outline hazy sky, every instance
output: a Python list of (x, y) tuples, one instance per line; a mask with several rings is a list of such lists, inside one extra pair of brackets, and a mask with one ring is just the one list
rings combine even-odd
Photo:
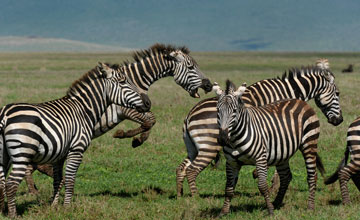
[(244, 1), (232, 0), (225, 1), (211, 0), (184, 0), (180, 1), (170, 0), (104, 0), (100, 1), (76, 0), (0, 0), (0, 36), (35, 36), (49, 38), (61, 38), (92, 43), (134, 48), (144, 48), (156, 42), (171, 43), (179, 45), (187, 45), (190, 49), (204, 51), (237, 50), (329, 51), (360, 51), (360, 0), (349, 1), (321, 0), (304, 0), (300, 1), (280, 0), (248, 0)]

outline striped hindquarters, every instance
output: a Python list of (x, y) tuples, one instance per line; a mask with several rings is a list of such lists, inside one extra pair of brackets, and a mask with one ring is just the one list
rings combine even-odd
[[(217, 142), (219, 131), (216, 118), (217, 112), (216, 108), (217, 100), (214, 98), (210, 99), (207, 99), (195, 106), (190, 112), (184, 123), (184, 138), (190, 139), (193, 145), (195, 145), (197, 151), (196, 154), (192, 153), (188, 156), (192, 162), (196, 156), (201, 157), (197, 162), (202, 163), (202, 161), (206, 161), (206, 167), (209, 161), (214, 159), (221, 148)], [(195, 166), (201, 166), (201, 164), (192, 164)]]

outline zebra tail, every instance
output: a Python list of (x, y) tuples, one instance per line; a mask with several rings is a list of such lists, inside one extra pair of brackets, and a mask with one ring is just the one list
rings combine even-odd
[(212, 163), (211, 161), (211, 166), (215, 168), (219, 168), (218, 167), (220, 164), (221, 154), (220, 156), (220, 151), (219, 151), (216, 156), (216, 157), (213, 161)]
[(5, 116), (5, 107), (1, 107), (3, 108), (0, 108), (0, 134), (3, 134), (4, 129), (6, 121)]
[(317, 168), (320, 172), (322, 177), (324, 177), (325, 171), (325, 169), (321, 159), (318, 153), (316, 153), (316, 166)]
[(344, 158), (343, 158), (338, 166), (337, 170), (329, 177), (325, 178), (324, 183), (327, 185), (331, 184), (338, 180), (338, 173), (346, 164), (348, 159), (349, 153), (349, 149), (347, 146), (345, 153)]

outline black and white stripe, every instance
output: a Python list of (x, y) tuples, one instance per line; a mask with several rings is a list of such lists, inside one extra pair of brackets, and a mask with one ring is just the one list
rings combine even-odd
[[(150, 86), (159, 79), (170, 76), (174, 78), (175, 82), (188, 92), (191, 97), (200, 97), (198, 93), (198, 89), (201, 88), (206, 92), (210, 92), (212, 88), (210, 81), (201, 71), (196, 61), (190, 55), (190, 51), (185, 47), (175, 47), (170, 45), (156, 44), (146, 50), (135, 52), (133, 57), (136, 62), (130, 63), (125, 63), (122, 67), (124, 72), (139, 90), (146, 94)], [(150, 116), (141, 115), (132, 110), (126, 110), (120, 106), (109, 106), (106, 112), (101, 118), (100, 122), (96, 125), (94, 130), (96, 138), (108, 131), (124, 120), (133, 118), (136, 122), (137, 118), (146, 118)]]
[[(281, 101), (258, 107), (250, 106), (246, 107), (243, 102), (241, 97), (247, 87), (242, 86), (237, 90), (232, 82), (227, 81), (226, 91), (222, 91), (217, 85), (214, 89), (218, 95), (217, 110), (218, 108), (217, 120), (219, 128), (219, 143), (224, 147), (223, 149), (226, 160), (226, 172), (227, 180), (226, 184), (224, 205), (221, 212), (221, 215), (229, 213), (231, 197), (233, 197), (239, 171), (243, 165), (255, 165), (259, 178), (258, 186), (261, 193), (264, 197), (268, 208), (269, 214), (273, 214), (274, 206), (280, 206), (292, 177), (289, 165), (289, 160), (295, 153), (299, 149), (302, 153), (305, 160), (307, 171), (307, 179), (309, 187), (308, 209), (314, 209), (314, 202), (317, 176), (316, 171), (316, 165), (323, 171), (323, 167), (317, 155), (317, 144), (320, 130), (319, 121), (314, 111), (306, 102), (296, 99)], [(267, 166), (275, 165), (280, 177), (280, 188), (273, 204), (270, 201), (269, 193), (266, 179), (267, 175)]]
[[(245, 105), (259, 106), (285, 99), (300, 99), (306, 101), (314, 98), (318, 106), (328, 118), (329, 123), (336, 125), (340, 124), (343, 120), (339, 102), (339, 92), (334, 81), (334, 75), (328, 68), (328, 64), (327, 60), (320, 60), (316, 67), (304, 67), (300, 69), (291, 69), (287, 75), (286, 73), (280, 78), (263, 80), (248, 86), (242, 98)], [(187, 158), (177, 167), (177, 196), (183, 195), (183, 184), (185, 177), (187, 177), (192, 196), (197, 193), (196, 178), (200, 172), (204, 169), (214, 160), (219, 157), (219, 151), (222, 149), (217, 142), (219, 131), (217, 124), (217, 112), (216, 107), (217, 101), (216, 96), (202, 101), (195, 105), (186, 118), (184, 122), (183, 131), (184, 140), (187, 151)]]
[[(126, 62), (120, 67), (129, 80), (142, 92), (147, 94), (149, 87), (158, 80), (164, 77), (173, 77), (176, 83), (189, 93), (193, 97), (200, 97), (197, 90), (201, 88), (206, 92), (211, 91), (212, 86), (209, 79), (202, 73), (193, 57), (190, 56), (190, 51), (185, 47), (175, 47), (170, 45), (156, 44), (147, 49), (135, 52), (133, 56), (134, 62)], [(132, 145), (136, 147), (142, 144), (148, 138), (151, 128), (156, 122), (154, 115), (150, 112), (143, 113), (131, 108), (127, 108), (118, 105), (112, 104), (107, 109), (101, 117), (99, 122), (95, 125), (93, 138), (99, 137), (116, 126), (124, 120), (132, 120), (142, 125), (140, 127), (126, 132), (121, 130), (117, 131), (113, 137), (120, 138), (132, 137), (140, 133), (140, 137), (134, 137)], [(31, 180), (31, 173), (37, 168), (30, 166), (26, 177)], [(150, 99), (148, 104), (150, 107)]]
[[(335, 182), (339, 179), (340, 183), (340, 188), (343, 201), (342, 201), (344, 205), (350, 203), (350, 198), (348, 190), (347, 184), (350, 179), (351, 178), (355, 184), (360, 191), (360, 117), (356, 118), (350, 125), (347, 132), (347, 143), (345, 152), (344, 157), (340, 163), (336, 171), (329, 177), (325, 180), (325, 184), (331, 184)], [(349, 154), (350, 156), (350, 162), (348, 162)]]
[(73, 193), (76, 172), (82, 161), (83, 154), (89, 145), (93, 136), (93, 129), (109, 105), (114, 103), (143, 111), (149, 110), (149, 106), (144, 106), (144, 101), (148, 100), (147, 96), (139, 93), (138, 89), (133, 86), (121, 69), (109, 67), (108, 65), (100, 63), (98, 67), (91, 70), (73, 84), (63, 98), (38, 104), (32, 104), (22, 103), (5, 105), (0, 112), (0, 130), (2, 134), (2, 142), (0, 148), (2, 152), (7, 151), (9, 158), (2, 158), (1, 189), (5, 189), (5, 175), (9, 162), (12, 164), (12, 169), (6, 181), (6, 193), (8, 198), (9, 216), (12, 217), (16, 216), (15, 196), (18, 186), (25, 175), (25, 171), (29, 164), (42, 164), (49, 163), (54, 166), (54, 197), (53, 204), (57, 204), (59, 188), (62, 177), (62, 169), (66, 159), (65, 188), (65, 195), (64, 204), (70, 204)]

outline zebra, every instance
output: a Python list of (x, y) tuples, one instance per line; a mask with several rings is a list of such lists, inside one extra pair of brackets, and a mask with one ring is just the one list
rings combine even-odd
[[(153, 83), (162, 78), (172, 76), (177, 84), (187, 91), (191, 97), (199, 98), (198, 88), (203, 89), (206, 93), (211, 91), (212, 85), (209, 79), (203, 74), (194, 58), (190, 55), (190, 51), (186, 46), (178, 47), (171, 45), (166, 45), (157, 43), (145, 50), (135, 51), (133, 55), (134, 62), (125, 61), (122, 67), (124, 72), (139, 90), (146, 94), (149, 88)], [(149, 112), (143, 113), (131, 108), (127, 108), (113, 104), (108, 107), (106, 111), (101, 117), (100, 121), (95, 125), (93, 138), (99, 137), (116, 126), (124, 120), (128, 119), (141, 124), (139, 128), (125, 132), (121, 130), (116, 131), (113, 137), (120, 138), (131, 137), (141, 133), (140, 138), (133, 138), (132, 147), (136, 147), (143, 143), (149, 136), (150, 130), (156, 121), (153, 113)], [(30, 191), (36, 193), (31, 174), (37, 169), (43, 170), (47, 174), (52, 174), (46, 171), (50, 169), (45, 165), (39, 166), (29, 166), (26, 178)]]
[[(4, 189), (8, 199), (8, 209), (10, 218), (16, 216), (15, 196), (19, 185), (25, 175), (26, 169), (29, 164), (42, 164), (51, 163), (54, 168), (54, 188), (53, 205), (58, 204), (58, 191), (62, 177), (62, 168), (66, 159), (65, 188), (65, 194), (64, 205), (70, 204), (73, 193), (76, 173), (80, 165), (85, 151), (90, 144), (94, 128), (109, 105), (113, 103), (136, 109), (142, 112), (148, 111), (150, 107), (147, 95), (140, 92), (127, 77), (119, 66), (110, 66), (101, 62), (99, 65), (88, 72), (72, 84), (64, 97), (47, 102), (36, 104), (18, 103), (9, 104), (0, 109), (0, 130), (1, 134), (0, 148), (2, 152), (7, 151), (8, 157), (2, 157), (0, 169), (0, 206), (3, 211), (4, 203)], [(12, 164), (12, 169), (6, 181), (5, 176), (9, 164)]]
[[(360, 152), (360, 116), (351, 123), (348, 129), (347, 134), (347, 143), (345, 151), (344, 156), (337, 169), (331, 176), (325, 179), (324, 183), (327, 185), (333, 183), (339, 179), (340, 183), (340, 188), (343, 201), (342, 200), (343, 204), (350, 204), (350, 199), (347, 184), (350, 178), (352, 179), (359, 191), (360, 191)], [(350, 162), (347, 164), (350, 153)]]
[[(242, 95), (246, 90), (246, 86), (244, 83), (237, 91), (235, 85), (227, 79), (225, 92), (221, 90), (219, 86), (215, 85), (214, 90), (217, 94), (217, 121), (219, 128), (219, 134), (218, 141), (223, 147), (224, 154), (226, 159), (226, 177), (225, 200), (220, 215), (224, 215), (230, 212), (230, 202), (233, 196), (238, 177), (238, 173), (243, 165), (255, 165), (259, 175), (258, 188), (265, 199), (269, 214), (273, 214), (274, 207), (279, 207), (282, 203), (284, 197), (292, 177), (289, 165), (289, 160), (298, 149), (302, 152), (305, 162), (307, 170), (307, 180), (309, 188), (308, 209), (313, 210), (314, 206), (317, 175), (316, 168), (317, 166), (323, 175), (324, 169), (323, 165), (317, 153), (317, 145), (320, 129), (319, 120), (314, 110), (304, 101), (297, 99), (278, 101), (267, 105), (256, 107), (250, 105), (246, 107), (242, 99)], [(267, 175), (267, 166), (275, 165), (280, 177), (280, 188), (273, 204), (271, 203), (266, 179)]]
[[(135, 129), (132, 129), (128, 131), (124, 131), (120, 129), (114, 133), (113, 137), (117, 138), (121, 138), (134, 137), (133, 143), (134, 148), (142, 144), (149, 136), (150, 130), (152, 126), (156, 123), (155, 115), (151, 111), (143, 113), (135, 110), (135, 109), (123, 107), (118, 105), (110, 105), (114, 108), (113, 110), (118, 116), (122, 117), (122, 121), (127, 119), (135, 122), (141, 124), (141, 126)], [(31, 174), (37, 170), (46, 175), (53, 178), (53, 168), (51, 164), (44, 164), (40, 165), (34, 164), (30, 164), (26, 171), (25, 180), (30, 194), (37, 194), (38, 192), (37, 188), (34, 181)], [(140, 137), (135, 137), (134, 136), (141, 133)]]
[[(334, 125), (340, 124), (343, 120), (339, 100), (339, 91), (335, 84), (335, 77), (329, 68), (329, 64), (327, 59), (319, 59), (316, 66), (303, 67), (299, 69), (292, 68), (280, 78), (269, 79), (260, 81), (248, 86), (242, 98), (245, 105), (261, 106), (279, 100), (296, 98), (306, 101), (314, 98), (317, 105), (328, 118), (328, 122)], [(217, 102), (217, 97), (213, 97), (201, 101), (192, 108), (184, 121), (183, 130), (183, 137), (187, 152), (187, 158), (176, 168), (177, 196), (179, 197), (183, 195), (183, 183), (186, 176), (187, 178), (192, 196), (197, 193), (196, 178), (200, 172), (208, 166), (213, 160), (217, 161), (219, 158), (219, 153), (222, 148), (217, 141), (219, 131), (216, 118), (217, 114), (216, 106)]]

